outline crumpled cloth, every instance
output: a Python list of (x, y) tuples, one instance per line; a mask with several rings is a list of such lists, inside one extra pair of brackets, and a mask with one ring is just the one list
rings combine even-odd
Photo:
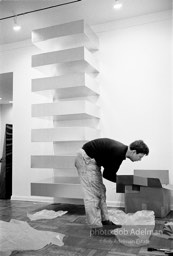
[(64, 235), (60, 233), (53, 232), (47, 231), (43, 231), (37, 230), (33, 228), (26, 222), (13, 219), (12, 218), (10, 222), (0, 221), (0, 255), (10, 255), (12, 251), (17, 250), (37, 250), (43, 248), (45, 245), (50, 244), (54, 244), (59, 246), (63, 246), (64, 245), (63, 240)]
[(37, 212), (33, 214), (29, 214), (28, 212), (27, 216), (31, 221), (35, 220), (44, 219), (53, 219), (57, 217), (59, 217), (67, 213), (69, 211), (63, 211), (61, 210), (56, 212), (52, 210), (48, 210), (44, 209), (44, 210)]
[(112, 232), (117, 238), (120, 243), (126, 246), (131, 247), (140, 247), (149, 244), (149, 239), (153, 232), (155, 225), (155, 219), (154, 212), (145, 210), (139, 211), (135, 213), (130, 213), (126, 214), (126, 213), (120, 210), (108, 210), (109, 214), (110, 220), (116, 224), (122, 225), (122, 227), (117, 229), (114, 229)]

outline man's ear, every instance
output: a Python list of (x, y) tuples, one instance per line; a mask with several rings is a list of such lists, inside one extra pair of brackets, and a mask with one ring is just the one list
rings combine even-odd
[(137, 150), (131, 150), (132, 152), (132, 154), (137, 154), (136, 151)]

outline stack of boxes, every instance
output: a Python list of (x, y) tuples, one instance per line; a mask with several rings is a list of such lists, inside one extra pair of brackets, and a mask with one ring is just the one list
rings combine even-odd
[(169, 174), (168, 170), (134, 170), (134, 175), (117, 175), (117, 188), (116, 186), (117, 193), (125, 193), (125, 213), (133, 213), (137, 211), (144, 210), (151, 210), (155, 212), (155, 217), (165, 217), (170, 211), (170, 193), (169, 186), (167, 187), (169, 183)]

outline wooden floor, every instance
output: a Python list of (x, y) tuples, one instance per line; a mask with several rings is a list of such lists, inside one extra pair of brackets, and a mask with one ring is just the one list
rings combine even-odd
[[(155, 255), (165, 255), (155, 252), (147, 253), (147, 247), (166, 248), (173, 249), (173, 240), (170, 240), (151, 236), (150, 243), (146, 246), (136, 248), (134, 247), (127, 247), (119, 243), (117, 239), (113, 237), (90, 237), (90, 231), (85, 222), (85, 214), (84, 207), (82, 206), (62, 204), (51, 204), (22, 201), (4, 200), (0, 200), (0, 219), (7, 222), (14, 219), (25, 221), (31, 226), (36, 229), (62, 233), (65, 234), (64, 240), (64, 246), (60, 247), (53, 245), (48, 245), (42, 249), (37, 251), (16, 251), (11, 254), (11, 256), (73, 256), (133, 256), (138, 255), (142, 256)], [(28, 217), (27, 218), (27, 213), (34, 213), (44, 209), (52, 210), (56, 211), (61, 210), (68, 211), (68, 213), (62, 216), (55, 219), (48, 220), (44, 220), (30, 221)], [(165, 221), (173, 220), (173, 212), (171, 212), (166, 218), (162, 219), (157, 219), (155, 228), (158, 230), (162, 228)]]

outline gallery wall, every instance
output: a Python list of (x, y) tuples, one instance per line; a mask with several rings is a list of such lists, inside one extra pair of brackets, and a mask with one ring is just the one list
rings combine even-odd
[[(151, 153), (140, 162), (133, 163), (128, 160), (124, 161), (119, 170), (118, 174), (133, 174), (133, 169), (158, 169), (169, 170), (170, 177), (170, 183), (173, 183), (173, 175), (172, 171), (173, 167), (172, 155), (173, 151), (172, 126), (171, 119), (173, 118), (171, 104), (172, 100), (171, 65), (171, 50), (172, 44), (171, 17), (169, 12), (164, 14), (145, 16), (114, 24), (110, 24), (106, 26), (107, 31), (105, 32), (104, 28), (96, 28), (100, 39), (100, 50), (101, 74), (100, 80), (101, 92), (102, 125), (101, 129), (103, 137), (107, 136), (121, 141), (128, 145), (133, 141), (137, 139), (143, 139), (148, 145)], [(116, 200), (115, 189), (115, 184), (105, 181), (108, 188), (108, 200), (112, 201)], [(114, 25), (116, 29), (112, 29)], [(119, 195), (120, 199), (123, 196)]]
[[(100, 78), (101, 95), (99, 103), (101, 107), (101, 119), (100, 128), (102, 137), (109, 137), (120, 141), (127, 144), (136, 139), (143, 139), (148, 145), (151, 153), (140, 162), (133, 163), (128, 160), (124, 161), (119, 171), (122, 174), (132, 174), (134, 169), (166, 169), (170, 170), (170, 181), (173, 185), (173, 164), (171, 156), (173, 151), (172, 130), (172, 113), (171, 104), (172, 100), (171, 87), (171, 18), (169, 13), (165, 14), (153, 14), (153, 19), (147, 17), (140, 17), (119, 23), (104, 24), (93, 27), (99, 37), (100, 43), (99, 57), (100, 61)], [(30, 200), (30, 182), (42, 178), (49, 177), (52, 170), (34, 170), (30, 168), (30, 158), (31, 152), (35, 151), (34, 147), (31, 143), (31, 128), (35, 125), (31, 117), (31, 103), (33, 99), (31, 92), (31, 80), (36, 74), (31, 68), (31, 55), (39, 52), (39, 50), (31, 44), (30, 40), (27, 41), (3, 46), (0, 50), (0, 58), (3, 58), (3, 67), (0, 62), (0, 68), (1, 72), (14, 72), (13, 97), (13, 121), (14, 125), (13, 154), (13, 198)], [(109, 205), (123, 205), (123, 194), (116, 194), (116, 184), (106, 181), (105, 182), (107, 189), (107, 199)], [(43, 200), (43, 198), (35, 198), (35, 200)], [(51, 147), (46, 150), (51, 152)]]

